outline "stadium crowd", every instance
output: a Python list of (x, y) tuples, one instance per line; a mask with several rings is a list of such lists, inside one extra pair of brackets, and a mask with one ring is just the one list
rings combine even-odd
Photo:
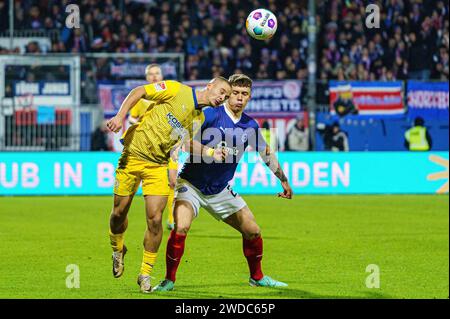
[[(38, 0), (15, 1), (15, 28), (19, 30), (60, 30), (59, 39), (52, 42), (50, 52), (178, 52), (186, 54), (186, 79), (203, 79), (222, 74), (229, 74), (240, 71), (258, 79), (278, 79), (293, 78), (304, 79), (308, 76), (306, 63), (308, 50), (307, 1), (279, 0), (258, 1), (222, 0), (181, 0), (173, 1), (151, 0), (136, 0), (106, 1), (86, 0), (77, 1), (81, 15), (81, 29), (69, 29), (65, 27), (65, 7), (72, 1)], [(380, 28), (369, 29), (365, 27), (367, 1), (361, 0), (317, 0), (318, 44), (318, 76), (319, 80), (340, 79), (359, 80), (432, 79), (447, 80), (449, 76), (449, 3), (441, 0), (388, 0), (374, 1), (381, 7)], [(266, 42), (254, 41), (246, 35), (245, 22), (248, 13), (257, 7), (266, 7), (277, 15), (279, 24), (276, 38)], [(0, 30), (8, 30), (7, 1), (0, 1)], [(30, 43), (26, 48), (27, 53), (38, 53), (43, 51), (36, 43)], [(10, 53), (6, 48), (0, 48), (0, 54)]]

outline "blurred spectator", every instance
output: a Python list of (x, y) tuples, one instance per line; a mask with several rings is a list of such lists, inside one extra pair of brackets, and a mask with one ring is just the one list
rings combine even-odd
[(6, 1), (0, 1), (0, 30), (7, 30), (9, 26), (9, 22), (8, 17), (9, 13), (8, 12), (8, 5)]
[(317, 132), (322, 136), (324, 145), (324, 149), (327, 151), (349, 151), (349, 146), (348, 137), (346, 133), (340, 129), (340, 126), (338, 122), (334, 122), (331, 126), (320, 123), (317, 126)]
[(416, 117), (414, 121), (414, 126), (405, 132), (405, 140), (404, 144), (407, 149), (411, 151), (429, 151), (432, 147), (432, 139), (426, 127), (425, 128), (425, 123), (424, 119), (420, 117)]
[(108, 130), (106, 126), (106, 121), (102, 121), (104, 122), (92, 133), (91, 138), (91, 151), (112, 151), (113, 149), (112, 145), (108, 142)]
[(30, 42), (26, 45), (25, 52), (29, 54), (40, 53), (42, 52), (40, 48), (38, 43), (34, 41)]
[(332, 127), (323, 123), (318, 123), (316, 128), (318, 133), (320, 134), (323, 140), (324, 150), (329, 151), (331, 150), (332, 138)]
[(288, 132), (285, 145), (285, 151), (309, 151), (309, 130), (305, 126), (303, 116), (297, 120), (297, 121)]
[(265, 120), (262, 124), (260, 129), (262, 137), (263, 137), (269, 147), (273, 150), (278, 151), (280, 147), (279, 143), (275, 129), (271, 129), (269, 122)]
[(332, 125), (331, 132), (331, 141), (330, 150), (333, 151), (345, 151), (345, 152), (349, 151), (349, 146), (347, 133), (346, 133), (340, 129), (340, 126), (338, 122), (336, 122)]

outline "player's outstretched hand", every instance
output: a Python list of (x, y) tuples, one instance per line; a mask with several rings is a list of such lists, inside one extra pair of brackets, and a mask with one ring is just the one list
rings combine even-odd
[(122, 123), (123, 121), (116, 116), (112, 118), (106, 124), (108, 129), (113, 132), (116, 133), (120, 131), (122, 127)]
[(293, 193), (293, 192), (290, 186), (288, 181), (286, 181), (281, 183), (282, 186), (284, 191), (280, 193), (278, 193), (278, 197), (280, 197), (288, 199), (292, 199)]

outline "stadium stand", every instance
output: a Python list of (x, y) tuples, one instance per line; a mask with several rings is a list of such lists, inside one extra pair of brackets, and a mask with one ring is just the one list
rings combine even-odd
[[(276, 0), (262, 1), (213, 1), (209, 0), (151, 1), (100, 1), (88, 0), (78, 1), (82, 15), (82, 27), (73, 31), (64, 27), (64, 8), (70, 1), (53, 1), (27, 0), (15, 3), (15, 30), (38, 31), (52, 35), (51, 48), (41, 48), (35, 41), (26, 46), (26, 53), (55, 52), (184, 52), (186, 56), (186, 80), (204, 79), (219, 74), (229, 74), (238, 70), (258, 79), (303, 79), (307, 78), (306, 57), (308, 44), (307, 33), (307, 1)], [(449, 16), (448, 3), (443, 1), (421, 0), (389, 0), (377, 1), (383, 9), (380, 29), (368, 29), (363, 27), (366, 16), (365, 7), (370, 2), (361, 0), (349, 1), (323, 0), (317, 2), (317, 10), (319, 39), (320, 79), (364, 80), (431, 79), (449, 80)], [(243, 27), (248, 12), (253, 8), (263, 6), (278, 14), (279, 28), (276, 39), (267, 43), (250, 40)], [(0, 30), (7, 30), (8, 12), (4, 2), (0, 2)], [(0, 48), (0, 54), (10, 53), (6, 48)], [(60, 33), (54, 37), (55, 29)], [(171, 20), (180, 22), (175, 24)]]

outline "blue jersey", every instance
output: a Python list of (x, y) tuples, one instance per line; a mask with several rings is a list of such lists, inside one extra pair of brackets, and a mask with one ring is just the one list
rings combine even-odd
[(204, 110), (204, 121), (198, 135), (196, 136), (196, 140), (207, 146), (214, 148), (218, 148), (223, 147), (227, 149), (229, 155), (224, 163), (207, 162), (203, 160), (201, 156), (191, 155), (189, 159), (185, 164), (179, 176), (189, 182), (205, 195), (212, 195), (220, 193), (228, 184), (232, 180), (240, 159), (248, 146), (259, 152), (265, 150), (266, 144), (262, 136), (259, 131), (259, 126), (257, 122), (247, 114), (243, 113), (239, 121), (233, 120), (223, 105), (217, 108), (208, 108)]

